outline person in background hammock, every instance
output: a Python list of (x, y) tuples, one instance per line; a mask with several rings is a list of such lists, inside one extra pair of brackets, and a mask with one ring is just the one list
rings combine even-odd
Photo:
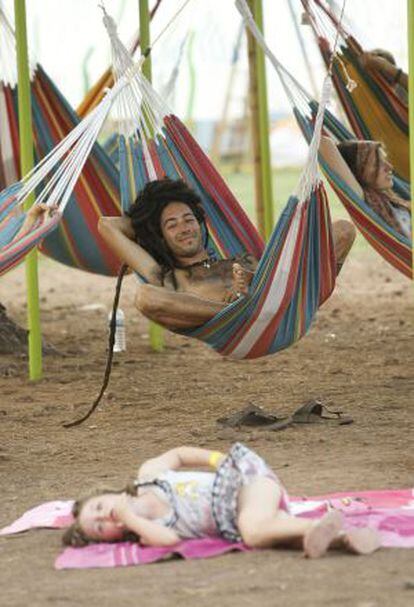
[[(258, 263), (249, 253), (235, 259), (217, 259), (207, 248), (208, 235), (204, 210), (199, 196), (181, 180), (166, 179), (149, 182), (139, 194), (127, 214), (123, 218), (102, 217), (99, 222), (99, 231), (107, 243), (123, 262), (145, 279), (148, 283), (139, 285), (136, 298), (136, 306), (146, 317), (172, 330), (192, 328), (201, 325), (212, 318), (229, 303), (246, 294)], [(347, 221), (339, 221), (333, 225), (336, 258), (340, 267), (352, 246), (355, 235), (353, 225)]]
[[(31, 230), (34, 225), (46, 221), (55, 214), (59, 212), (57, 205), (48, 205), (44, 203), (38, 203), (32, 205), (28, 211), (26, 212), (24, 220), (20, 228), (14, 237), (12, 241), (13, 242)], [(24, 212), (20, 206), (15, 212), (20, 214)]]
[(398, 196), (393, 190), (393, 167), (387, 158), (385, 150), (381, 143), (373, 141), (350, 140), (337, 144), (328, 137), (322, 137), (320, 148), (320, 153), (334, 172), (338, 174), (345, 183), (361, 198), (371, 207), (373, 211), (391, 227), (407, 238), (411, 238), (411, 207), (410, 202)]
[(408, 105), (408, 75), (401, 69), (397, 65), (394, 56), (387, 50), (378, 48), (364, 53), (360, 56), (360, 62), (363, 67), (375, 71), (380, 71), (392, 87), (397, 96), (404, 104)]
[(287, 547), (303, 549), (305, 556), (312, 558), (322, 557), (330, 547), (342, 548), (354, 554), (369, 554), (380, 548), (380, 537), (376, 530), (368, 527), (343, 529), (343, 515), (337, 510), (328, 511), (319, 521), (291, 515), (288, 496), (279, 479), (260, 456), (240, 443), (235, 443), (227, 454), (200, 448), (184, 446), (172, 449), (143, 463), (133, 484), (122, 491), (108, 491), (96, 494), (75, 502), (72, 512), (76, 520), (63, 536), (63, 544), (80, 547), (93, 542), (135, 541), (148, 546), (172, 546), (185, 539), (220, 537), (233, 542), (243, 541), (248, 546), (258, 548)]

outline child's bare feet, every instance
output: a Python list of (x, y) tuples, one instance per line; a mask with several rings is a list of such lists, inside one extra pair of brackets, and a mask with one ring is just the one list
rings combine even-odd
[(250, 284), (254, 275), (254, 272), (247, 270), (242, 266), (238, 263), (234, 263), (232, 268), (233, 278), (233, 283), (232, 287), (234, 292), (243, 295), (247, 295)]
[(345, 532), (343, 538), (343, 545), (347, 551), (352, 552), (350, 553), (361, 555), (370, 554), (380, 548), (381, 544), (380, 534), (374, 529), (366, 527), (364, 528), (355, 528)]
[(317, 558), (323, 556), (331, 545), (336, 541), (343, 527), (343, 515), (338, 510), (334, 510), (327, 513), (310, 528), (303, 538), (303, 546), (305, 558)]

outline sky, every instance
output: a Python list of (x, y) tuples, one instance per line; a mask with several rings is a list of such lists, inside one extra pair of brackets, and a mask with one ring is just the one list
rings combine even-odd
[[(28, 36), (31, 52), (47, 71), (74, 107), (82, 100), (85, 88), (83, 70), (87, 55), (87, 73), (91, 85), (110, 63), (110, 49), (109, 40), (102, 22), (102, 12), (97, 4), (103, 4), (119, 25), (118, 31), (122, 40), (127, 43), (139, 27), (138, 0), (26, 0)], [(190, 31), (192, 39), (191, 58), (195, 67), (195, 91), (192, 117), (196, 120), (208, 120), (218, 118), (222, 111), (229, 75), (231, 58), (241, 21), (233, 0), (189, 0), (188, 4), (155, 44), (153, 50), (154, 87), (161, 90), (166, 84), (179, 56), (179, 48)], [(366, 48), (385, 47), (393, 53), (402, 68), (407, 68), (406, 0), (345, 0), (345, 13), (357, 37)], [(311, 93), (312, 89), (293, 24), (287, 0), (263, 0), (266, 40), (277, 57)], [(179, 117), (187, 118), (190, 92), (188, 38), (180, 65), (180, 72), (172, 105)], [(232, 100), (233, 113), (240, 114), (246, 89), (247, 73), (246, 45), (243, 39)], [(268, 89), (270, 110), (274, 113), (289, 112), (289, 104), (272, 67), (268, 65)], [(183, 4), (185, 0), (164, 0), (151, 26), (151, 37), (153, 41)], [(301, 26), (308, 56), (319, 89), (323, 76), (323, 67), (309, 27)], [(0, 0), (0, 5), (13, 15), (13, 0)], [(290, 0), (297, 18), (301, 12), (300, 0)]]

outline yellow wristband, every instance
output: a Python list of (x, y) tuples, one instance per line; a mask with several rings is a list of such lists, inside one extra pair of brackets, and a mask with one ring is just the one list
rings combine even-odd
[(219, 460), (224, 456), (224, 454), (218, 451), (212, 451), (209, 457), (209, 465), (213, 468), (217, 469), (217, 465)]

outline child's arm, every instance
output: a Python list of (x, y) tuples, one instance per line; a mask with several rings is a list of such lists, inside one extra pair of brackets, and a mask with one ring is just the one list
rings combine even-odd
[(215, 451), (199, 448), (182, 446), (172, 449), (157, 457), (150, 459), (143, 463), (139, 470), (138, 475), (139, 480), (151, 479), (163, 472), (167, 470), (177, 470), (181, 468), (191, 467), (195, 468), (206, 467), (213, 467), (215, 470), (224, 458), (225, 454)]
[(322, 136), (319, 148), (319, 152), (322, 158), (327, 164), (331, 170), (335, 172), (360, 198), (364, 198), (364, 193), (360, 184), (357, 180), (345, 161), (342, 157), (334, 141), (330, 137)]
[(131, 509), (126, 500), (115, 507), (115, 514), (118, 520), (125, 525), (128, 530), (135, 533), (139, 538), (141, 544), (154, 546), (169, 546), (174, 545), (181, 540), (175, 531), (169, 528), (135, 514)]
[(129, 217), (108, 217), (104, 216), (99, 219), (98, 228), (99, 232), (108, 245), (121, 260), (147, 280), (151, 284), (156, 285), (160, 285), (161, 269), (159, 265), (144, 248), (137, 244), (134, 239), (134, 231)]

